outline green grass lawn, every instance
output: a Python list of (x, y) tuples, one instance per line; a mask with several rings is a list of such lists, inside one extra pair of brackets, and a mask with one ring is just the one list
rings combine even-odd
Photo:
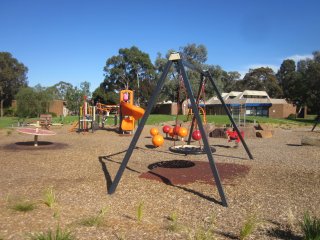
[(18, 118), (12, 117), (4, 117), (0, 118), (0, 129), (10, 127), (12, 127), (13, 124), (16, 125), (18, 121)]
[[(258, 123), (268, 123), (280, 125), (297, 125), (301, 126), (310, 125), (314, 124), (314, 117), (305, 119), (276, 119), (264, 117), (249, 116), (245, 118), (247, 123), (252, 123), (255, 121)], [(175, 115), (151, 114), (147, 120), (146, 125), (155, 125), (170, 121), (175, 121), (176, 117)], [(18, 121), (23, 122), (34, 122), (38, 120), (37, 118), (26, 119), (22, 120), (15, 117), (4, 117), (0, 119), (0, 129), (9, 127), (16, 126)], [(217, 125), (221, 125), (230, 124), (229, 118), (225, 115), (207, 115), (207, 123), (214, 123)], [(68, 116), (63, 118), (59, 117), (52, 118), (52, 123), (62, 123), (66, 125), (70, 124), (78, 120), (78, 116)], [(179, 115), (178, 120), (182, 121), (186, 121), (187, 117), (183, 115)], [(108, 119), (107, 125), (114, 121), (109, 119)]]

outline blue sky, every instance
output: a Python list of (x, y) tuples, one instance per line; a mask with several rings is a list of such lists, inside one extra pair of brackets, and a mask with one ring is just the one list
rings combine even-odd
[(119, 1), (93, 0), (0, 0), (0, 51), (7, 51), (29, 68), (28, 77), (29, 85), (33, 86), (39, 83), (44, 86), (50, 86), (61, 81), (71, 82), (75, 87), (84, 81), (90, 82), (92, 91), (103, 81), (103, 69), (106, 60), (117, 53), (120, 48), (128, 48), (134, 45), (149, 54), (153, 63), (158, 52), (164, 54), (170, 49), (177, 49), (190, 43), (203, 44), (208, 48), (208, 64), (220, 65), (225, 71), (238, 71), (243, 74), (250, 68), (261, 66), (269, 66), (275, 69), (279, 67), (282, 61), (288, 57), (298, 59), (311, 56), (312, 52), (320, 49), (320, 0), (270, 0), (266, 1), (258, 0), (243, 1), (229, 0), (220, 1), (206, 0), (168, 0), (156, 1), (138, 0), (134, 1), (126, 0)]

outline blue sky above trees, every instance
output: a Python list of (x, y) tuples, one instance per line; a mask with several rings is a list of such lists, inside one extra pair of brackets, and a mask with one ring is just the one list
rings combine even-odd
[(173, 1), (149, 1), (145, 0), (137, 1), (113, 1), (95, 0), (91, 1), (77, 0), (32, 0), (28, 1), (18, 0), (1, 0), (0, 21), (2, 26), (0, 41), (0, 51), (7, 51), (29, 68), (28, 79), (30, 87), (40, 83), (44, 86), (50, 86), (61, 81), (66, 81), (78, 86), (81, 82), (86, 81), (91, 82), (91, 90), (95, 89), (104, 79), (103, 72), (105, 61), (113, 55), (117, 55), (120, 48), (129, 48), (134, 45), (150, 55), (153, 63), (158, 52), (164, 54), (170, 49), (177, 49), (190, 43), (203, 44), (208, 48), (208, 64), (220, 65), (225, 71), (238, 71), (243, 74), (250, 68), (269, 66), (275, 69), (279, 68), (284, 59), (291, 58), (298, 60), (305, 57), (311, 57), (312, 51), (319, 50), (320, 34), (320, 16), (317, 12), (320, 8), (320, 0), (301, 0), (239, 1), (235, 0), (225, 1), (212, 1), (208, 0), (186, 1), (181, 0)]

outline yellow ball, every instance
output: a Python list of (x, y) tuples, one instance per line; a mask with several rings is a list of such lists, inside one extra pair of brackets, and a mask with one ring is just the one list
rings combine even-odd
[(159, 134), (159, 132), (157, 128), (151, 128), (150, 130), (150, 134), (153, 136), (155, 136)]
[(153, 135), (152, 142), (155, 147), (159, 147), (159, 146), (163, 145), (164, 141), (164, 139), (162, 135), (155, 135), (154, 137)]

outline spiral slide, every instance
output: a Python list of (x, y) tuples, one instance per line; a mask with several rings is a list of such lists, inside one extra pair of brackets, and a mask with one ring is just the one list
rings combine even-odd
[(141, 118), (142, 118), (143, 115), (145, 111), (143, 108), (133, 105), (127, 102), (121, 102), (121, 114), (122, 116), (126, 116), (128, 117), (124, 117), (121, 123), (121, 129), (124, 131), (133, 131), (134, 129), (134, 125), (135, 121)]

